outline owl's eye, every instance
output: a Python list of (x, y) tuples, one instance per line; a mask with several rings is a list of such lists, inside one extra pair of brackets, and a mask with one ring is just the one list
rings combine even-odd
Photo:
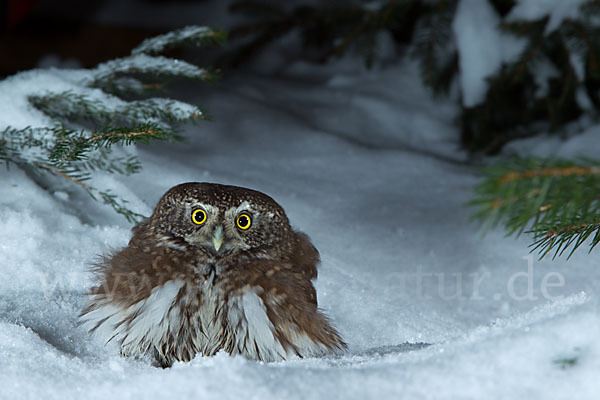
[(252, 223), (252, 219), (249, 213), (241, 213), (236, 219), (236, 224), (238, 228), (242, 230), (246, 230), (250, 228)]
[(191, 215), (192, 222), (197, 225), (201, 225), (205, 223), (207, 219), (207, 215), (205, 210), (200, 208), (198, 208), (193, 211)]

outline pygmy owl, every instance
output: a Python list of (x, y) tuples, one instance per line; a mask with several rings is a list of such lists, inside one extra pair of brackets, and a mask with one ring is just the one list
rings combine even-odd
[(119, 342), (123, 356), (151, 356), (162, 366), (166, 367), (177, 361), (190, 361), (198, 352), (207, 357), (221, 350), (254, 360), (274, 361), (297, 357), (317, 356), (344, 350), (345, 343), (317, 307), (316, 293), (312, 282), (317, 276), (318, 252), (305, 234), (293, 230), (283, 209), (270, 197), (260, 192), (239, 187), (207, 183), (186, 183), (171, 188), (160, 200), (150, 218), (135, 227), (128, 246), (103, 258), (95, 267), (99, 284), (91, 291), (88, 307), (81, 314), (82, 324), (92, 332)]

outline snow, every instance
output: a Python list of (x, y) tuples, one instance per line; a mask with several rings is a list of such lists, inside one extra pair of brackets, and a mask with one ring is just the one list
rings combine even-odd
[(27, 100), (28, 97), (34, 95), (40, 95), (40, 88), (56, 93), (74, 89), (73, 77), (76, 76), (80, 78), (89, 74), (81, 70), (71, 70), (72, 74), (66, 74), (62, 71), (54, 70), (48, 70), (41, 74), (37, 71), (33, 70), (9, 77), (0, 82), (0, 102), (2, 105), (2, 111), (0, 114), (0, 127), (12, 126), (14, 128), (20, 129), (30, 126), (47, 126), (50, 122), (50, 118), (34, 108)]
[(577, 17), (580, 12), (580, 6), (589, 0), (571, 0), (567, 1), (545, 0), (518, 0), (515, 6), (508, 15), (508, 20), (537, 20), (546, 17), (550, 17), (546, 29), (547, 34), (557, 29), (565, 19)]
[(498, 71), (502, 63), (512, 61), (522, 51), (525, 42), (512, 35), (499, 30), (500, 18), (488, 0), (460, 0), (453, 22), (453, 28), (458, 48), (460, 71), (460, 84), (462, 92), (463, 106), (472, 107), (483, 101), (487, 90), (487, 79)]
[[(342, 60), (324, 68), (297, 63), (276, 78), (241, 72), (231, 74), (216, 87), (187, 85), (180, 90), (187, 100), (210, 107), (214, 120), (185, 128), (185, 142), (137, 146), (144, 169), (132, 177), (107, 174), (94, 175), (95, 183), (129, 200), (133, 210), (148, 215), (162, 194), (173, 185), (188, 181), (208, 181), (245, 186), (266, 192), (282, 204), (294, 226), (310, 235), (323, 258), (317, 283), (318, 301), (350, 346), (347, 355), (261, 364), (222, 353), (164, 369), (152, 367), (148, 361), (120, 358), (117, 346), (92, 337), (76, 322), (92, 280), (88, 267), (101, 254), (127, 244), (131, 226), (108, 207), (101, 205), (72, 185), (52, 181), (49, 190), (44, 190), (18, 168), (0, 169), (0, 399), (115, 399), (138, 398), (269, 399), (564, 398), (597, 399), (600, 392), (599, 252), (577, 251), (570, 260), (538, 260), (527, 253), (531, 237), (507, 238), (499, 228), (484, 236), (467, 220), (473, 187), (480, 179), (459, 149), (459, 132), (453, 121), (458, 107), (447, 100), (433, 99), (420, 82), (415, 64), (393, 64), (367, 71), (351, 60)], [(44, 90), (67, 91), (89, 72), (77, 71), (37, 70), (0, 81), (0, 128), (45, 125), (48, 119), (26, 103), (26, 96)], [(529, 139), (512, 143), (506, 151), (525, 155), (598, 156), (598, 125), (568, 140)], [(490, 11), (463, 0), (460, 7), (474, 6), (473, 13)], [(480, 70), (491, 72), (491, 64)]]

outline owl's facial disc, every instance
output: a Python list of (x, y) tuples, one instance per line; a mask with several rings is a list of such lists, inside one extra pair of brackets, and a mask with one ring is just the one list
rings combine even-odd
[(238, 245), (227, 237), (226, 233), (222, 224), (218, 223), (214, 223), (206, 226), (200, 227), (193, 233), (186, 237), (187, 242), (201, 248), (214, 255), (222, 255), (230, 252), (235, 249)]
[(216, 223), (212, 227), (208, 228), (210, 232), (208, 238), (204, 233), (195, 244), (206, 249), (211, 253), (217, 256), (223, 256), (231, 253), (237, 250), (245, 250), (249, 247), (244, 243), (243, 239), (233, 233), (233, 229), (228, 229), (227, 222), (224, 222), (224, 224)]
[(188, 229), (182, 235), (187, 242), (202, 249), (216, 257), (222, 257), (238, 251), (248, 250), (250, 246), (246, 242), (246, 233), (252, 230), (253, 220), (253, 214), (249, 209), (249, 205), (246, 203), (236, 207), (232, 207), (225, 210), (206, 203), (191, 203), (182, 210), (186, 217)]

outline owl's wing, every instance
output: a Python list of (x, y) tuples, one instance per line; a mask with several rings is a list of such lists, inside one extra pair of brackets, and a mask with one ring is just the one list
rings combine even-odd
[(121, 351), (124, 355), (141, 356), (159, 351), (175, 336), (180, 324), (179, 307), (175, 306), (181, 296), (181, 291), (185, 281), (179, 271), (171, 267), (173, 254), (173, 249), (165, 248), (157, 248), (146, 251), (131, 245), (101, 260), (94, 266), (98, 285), (90, 292), (88, 304), (80, 316), (80, 323), (84, 328), (108, 342), (113, 340), (121, 344)]
[(113, 301), (108, 297), (101, 295), (92, 295), (88, 306), (80, 316), (81, 325), (92, 333), (108, 342), (114, 340), (120, 344), (122, 354), (128, 356), (142, 356), (151, 353), (163, 343), (165, 343), (173, 336), (179, 325), (178, 307), (174, 307), (184, 281), (169, 281), (154, 289), (149, 297), (129, 306)]
[(307, 235), (298, 231), (294, 231), (295, 245), (291, 261), (294, 266), (296, 271), (301, 272), (307, 279), (312, 280), (317, 278), (317, 268), (320, 261), (319, 253)]
[[(288, 354), (304, 357), (320, 356), (345, 349), (346, 345), (324, 315), (318, 310), (314, 286), (310, 278), (313, 274), (308, 274), (290, 261), (264, 260), (256, 260), (239, 269), (239, 275), (233, 285), (237, 289), (233, 298), (237, 298), (244, 318), (237, 317), (231, 322), (235, 329), (239, 321), (255, 321), (248, 328), (253, 337), (263, 338), (258, 344), (267, 349), (276, 349), (275, 359), (285, 359)], [(316, 269), (314, 256), (312, 266)]]
[(337, 332), (331, 325), (327, 317), (317, 309), (315, 290), (311, 282), (305, 279), (297, 279), (283, 271), (279, 276), (274, 276), (267, 282), (262, 283), (261, 287), (264, 288), (260, 295), (263, 302), (269, 319), (274, 327), (276, 337), (284, 346), (292, 349), (297, 355), (303, 357), (318, 356), (343, 350), (347, 347)]

